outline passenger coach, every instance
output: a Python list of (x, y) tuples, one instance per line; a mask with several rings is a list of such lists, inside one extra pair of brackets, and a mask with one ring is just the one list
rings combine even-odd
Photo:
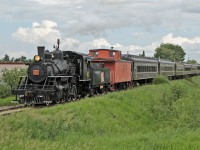
[(137, 80), (135, 81), (142, 80), (150, 80), (154, 78), (158, 75), (158, 61), (154, 59), (148, 58), (144, 59), (146, 58), (137, 57), (132, 55), (127, 54), (129, 55), (125, 55), (124, 54), (123, 59), (128, 60), (132, 62), (132, 71), (133, 69), (132, 74), (133, 80)]

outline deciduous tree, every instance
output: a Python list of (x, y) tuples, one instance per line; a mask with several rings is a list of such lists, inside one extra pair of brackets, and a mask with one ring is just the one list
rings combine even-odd
[(182, 47), (178, 45), (174, 45), (169, 43), (165, 44), (162, 43), (158, 48), (156, 48), (154, 55), (154, 57), (164, 59), (168, 59), (174, 61), (174, 60), (177, 61), (184, 61), (185, 57), (185, 53), (186, 54)]

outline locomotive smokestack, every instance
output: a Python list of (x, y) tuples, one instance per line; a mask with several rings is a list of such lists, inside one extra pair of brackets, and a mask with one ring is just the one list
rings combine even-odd
[(44, 46), (39, 46), (37, 47), (38, 53), (38, 55), (43, 59), (44, 58), (44, 54), (45, 48)]

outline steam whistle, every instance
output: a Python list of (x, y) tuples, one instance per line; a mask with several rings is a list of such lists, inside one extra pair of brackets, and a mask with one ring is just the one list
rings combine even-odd
[(60, 39), (57, 39), (57, 49), (59, 49), (60, 41)]

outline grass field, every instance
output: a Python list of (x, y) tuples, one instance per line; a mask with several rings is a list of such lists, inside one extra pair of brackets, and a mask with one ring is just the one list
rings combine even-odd
[(79, 101), (42, 109), (30, 109), (23, 112), (6, 116), (0, 116), (0, 149), (35, 149), (53, 149), (75, 149), (79, 150), (92, 149), (106, 150), (115, 149), (124, 150), (128, 149), (132, 150), (145, 149), (149, 150), (154, 149), (186, 149), (200, 149), (200, 77), (195, 77), (184, 80), (172, 81), (166, 84), (148, 85), (125, 91), (115, 92), (99, 97), (84, 99)]

